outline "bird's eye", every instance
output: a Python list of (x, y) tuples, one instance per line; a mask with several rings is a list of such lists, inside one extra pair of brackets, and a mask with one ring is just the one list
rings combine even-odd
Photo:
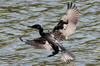
[(39, 28), (39, 26), (36, 27)]

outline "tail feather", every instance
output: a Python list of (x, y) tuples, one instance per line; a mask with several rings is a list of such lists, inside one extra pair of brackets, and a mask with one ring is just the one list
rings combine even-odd
[(75, 57), (70, 51), (66, 50), (64, 51), (62, 51), (61, 54), (61, 60), (65, 60), (63, 61), (68, 62), (75, 59)]

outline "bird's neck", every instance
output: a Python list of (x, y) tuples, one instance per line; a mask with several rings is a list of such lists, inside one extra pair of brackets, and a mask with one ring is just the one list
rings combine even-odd
[(39, 30), (39, 34), (42, 36), (44, 32), (43, 33), (43, 28), (40, 28)]

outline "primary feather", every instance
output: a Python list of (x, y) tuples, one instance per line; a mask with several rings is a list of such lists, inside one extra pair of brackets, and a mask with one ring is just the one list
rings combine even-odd
[[(74, 6), (76, 5), (72, 3), (68, 3), (68, 7), (66, 8), (68, 8), (66, 14), (62, 16), (61, 20), (59, 22), (54, 28), (52, 32), (59, 40), (63, 40), (68, 39), (69, 36), (73, 34), (76, 28), (76, 25), (78, 21), (79, 13), (76, 6)], [(59, 39), (59, 37), (60, 37), (60, 38)]]

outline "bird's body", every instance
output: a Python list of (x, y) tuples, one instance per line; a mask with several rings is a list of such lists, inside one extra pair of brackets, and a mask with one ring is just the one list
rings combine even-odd
[(34, 28), (39, 30), (39, 33), (41, 36), (42, 37), (47, 41), (54, 51), (51, 56), (50, 54), (48, 57), (54, 56), (54, 55), (58, 54), (59, 50), (59, 47), (57, 45), (57, 41), (54, 37), (53, 34), (49, 33), (47, 33), (43, 32), (43, 28), (38, 24), (31, 26), (27, 26), (30, 28)]
[[(54, 51), (51, 56), (50, 54), (49, 57), (53, 56), (59, 53), (60, 48), (61, 50), (61, 55), (62, 53), (61, 57), (65, 62), (70, 60), (74, 60), (75, 58), (75, 56), (69, 51), (64, 47), (62, 47), (64, 46), (57, 41), (59, 40), (63, 40), (68, 39), (69, 36), (73, 34), (76, 28), (76, 25), (78, 21), (78, 18), (79, 14), (77, 9), (75, 5), (76, 4), (70, 3), (68, 3), (68, 9), (65, 15), (63, 15), (61, 19), (51, 32), (46, 33), (42, 31), (44, 30), (43, 29), (40, 25), (36, 25), (30, 26), (29, 27), (38, 29), (39, 31), (39, 35), (40, 33), (41, 37), (31, 40), (29, 40), (25, 41), (25, 43), (33, 46), (37, 48), (50, 50), (53, 49)], [(20, 39), (22, 40), (21, 37)]]
[(55, 36), (53, 34), (44, 32), (42, 27), (38, 24), (36, 24), (32, 26), (27, 26), (30, 28), (34, 28), (39, 30), (39, 33), (41, 36), (43, 38), (47, 41), (54, 51), (55, 52), (51, 52), (53, 53), (47, 57), (49, 57), (53, 56), (59, 53), (59, 49), (61, 49), (62, 55), (63, 56), (61, 56), (64, 61), (70, 60), (74, 60), (75, 56), (69, 51), (64, 47), (63, 46), (63, 45), (59, 43)]

